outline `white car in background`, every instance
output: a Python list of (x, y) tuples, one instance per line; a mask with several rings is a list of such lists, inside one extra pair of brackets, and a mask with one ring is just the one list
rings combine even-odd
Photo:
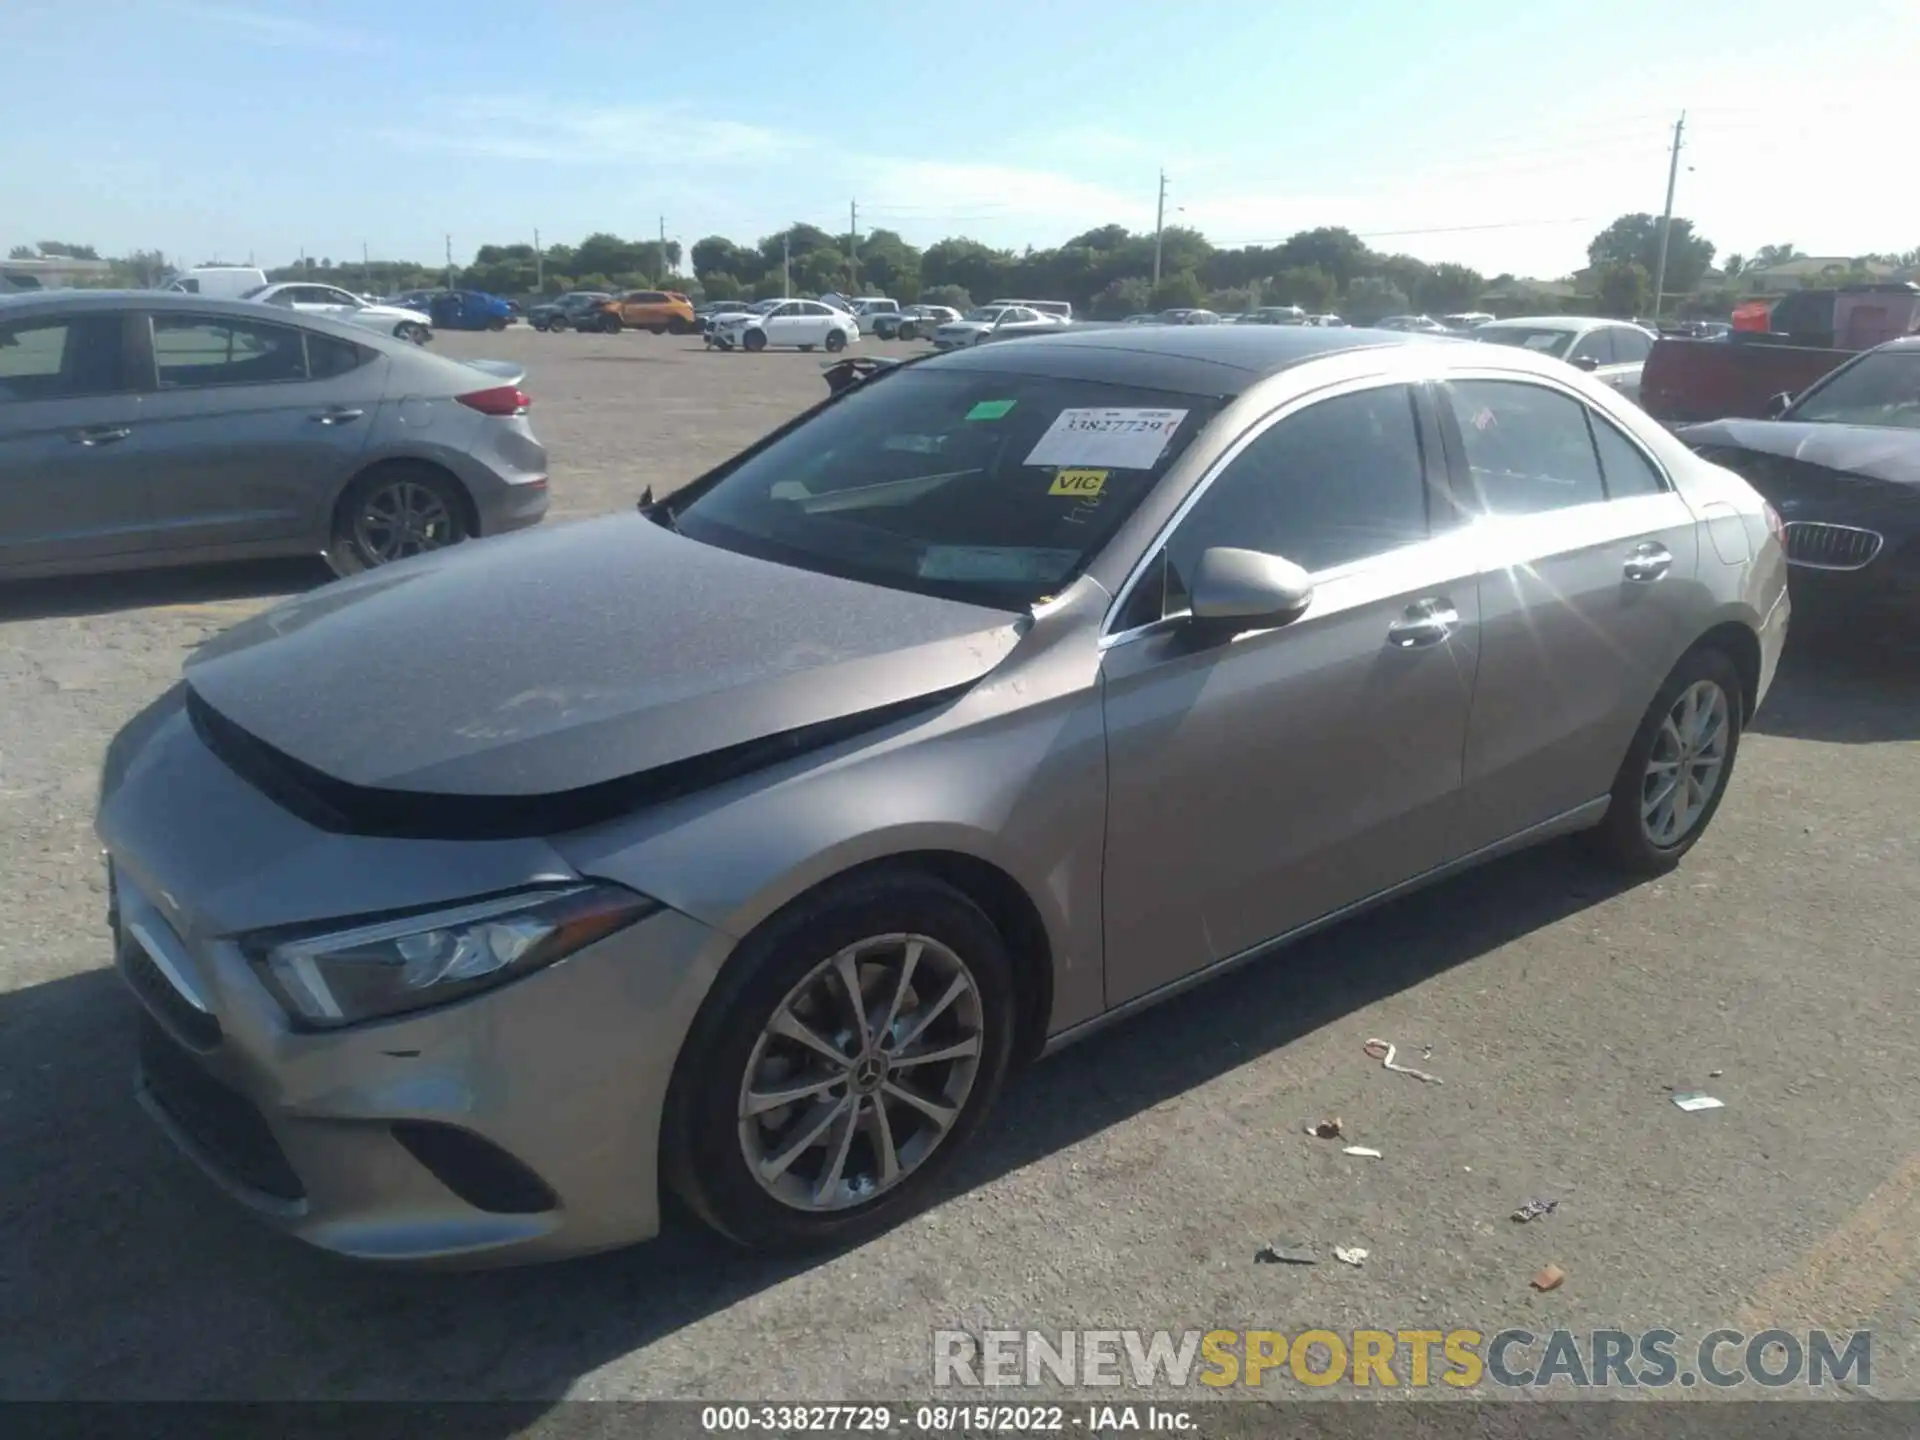
[(1521, 348), (1560, 359), (1591, 374), (1635, 402), (1639, 402), (1643, 365), (1658, 335), (1635, 324), (1599, 317), (1553, 315), (1511, 318), (1477, 326), (1467, 333), (1472, 340)]
[(961, 319), (940, 325), (933, 333), (934, 345), (942, 350), (971, 346), (992, 338), (1009, 338), (1016, 335), (1050, 332), (1060, 329), (1064, 323), (1058, 318), (1024, 306), (1005, 305), (981, 307), (969, 311)]
[(733, 314), (716, 317), (711, 333), (712, 343), (723, 350), (740, 349), (757, 352), (771, 346), (811, 350), (817, 347), (836, 353), (861, 337), (860, 326), (851, 315), (821, 301), (790, 299), (779, 302), (762, 314)]
[(306, 313), (326, 316), (420, 344), (432, 339), (431, 324), (424, 313), (410, 308), (371, 302), (337, 287), (304, 282), (281, 282), (256, 288), (240, 298)]

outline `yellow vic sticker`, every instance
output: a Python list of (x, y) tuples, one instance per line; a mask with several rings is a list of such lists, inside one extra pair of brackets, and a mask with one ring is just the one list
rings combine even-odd
[(1102, 493), (1109, 471), (1102, 469), (1062, 469), (1057, 471), (1049, 491), (1050, 495), (1083, 498), (1097, 497)]

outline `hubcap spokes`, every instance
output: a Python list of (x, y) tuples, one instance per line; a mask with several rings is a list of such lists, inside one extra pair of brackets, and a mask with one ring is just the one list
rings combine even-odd
[(1643, 831), (1655, 846), (1665, 849), (1676, 845), (1695, 828), (1718, 789), (1723, 774), (1730, 735), (1729, 708), (1725, 692), (1712, 681), (1698, 681), (1679, 696), (1657, 729), (1643, 780), (1641, 807)]
[(432, 489), (411, 481), (401, 481), (372, 492), (364, 503), (356, 523), (357, 538), (367, 558), (381, 564), (444, 547), (453, 540), (453, 520), (444, 501)]
[(956, 953), (927, 936), (895, 934), (867, 938), (820, 963), (787, 994), (765, 1027), (748, 1061), (738, 1104), (739, 1143), (750, 1171), (773, 1198), (795, 1209), (822, 1213), (865, 1204), (899, 1184), (938, 1150), (959, 1117), (977, 1076), (982, 1050), (983, 1011), (976, 982)]

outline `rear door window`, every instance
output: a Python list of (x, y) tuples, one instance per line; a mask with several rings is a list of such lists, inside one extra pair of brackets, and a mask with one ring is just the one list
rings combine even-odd
[(152, 317), (152, 346), (157, 379), (160, 390), (235, 385), (282, 383), (308, 379), (308, 373), (303, 331), (291, 327), (218, 317), (183, 314), (157, 314)]
[(1458, 380), (1443, 387), (1453, 407), (1478, 506), (1492, 515), (1523, 515), (1600, 502), (1606, 498), (1606, 489), (1581, 402), (1541, 385), (1517, 381)]

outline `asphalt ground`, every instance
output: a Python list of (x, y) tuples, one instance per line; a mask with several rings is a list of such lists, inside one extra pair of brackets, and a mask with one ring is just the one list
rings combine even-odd
[[(249, 612), (325, 579), (305, 562), (37, 584), (0, 590), (0, 1364), (0, 1398), (519, 1399), (530, 1406), (476, 1413), (472, 1425), (511, 1433), (560, 1398), (840, 1399), (929, 1395), (936, 1328), (1333, 1329), (1674, 1329), (1682, 1358), (1711, 1330), (1874, 1330), (1870, 1394), (1920, 1397), (1913, 1343), (1920, 1246), (1920, 1038), (1913, 1023), (1920, 910), (1920, 659), (1885, 637), (1795, 637), (1711, 832), (1674, 876), (1625, 889), (1558, 844), (1422, 893), (1116, 1027), (1021, 1076), (938, 1205), (863, 1248), (801, 1263), (747, 1258), (681, 1223), (652, 1245), (545, 1269), (458, 1275), (383, 1272), (336, 1262), (258, 1227), (173, 1153), (131, 1098), (133, 1006), (108, 968), (103, 883), (89, 821), (97, 766), (113, 730), (172, 679), (194, 644)], [(665, 494), (823, 394), (820, 354), (717, 354), (672, 337), (541, 334), (442, 336), (447, 352), (526, 360), (537, 428), (552, 450), (554, 523), (628, 506), (646, 484)], [(1389, 1072), (1362, 1051), (1377, 1036), (1443, 1085)], [(1302, 1386), (1283, 1368), (1266, 1376), (1269, 1397), (1380, 1393)], [(1312, 1250), (1312, 1267), (1255, 1263), (1270, 1240)], [(1724, 1108), (1683, 1113), (1673, 1091), (1711, 1091)], [(1509, 1213), (1532, 1197), (1559, 1201), (1553, 1213), (1521, 1225)], [(1347, 1140), (1308, 1139), (1305, 1123), (1338, 1115)], [(1528, 1283), (1549, 1262), (1567, 1275), (1549, 1294)], [(1360, 1269), (1333, 1260), (1334, 1245), (1368, 1250)]]

